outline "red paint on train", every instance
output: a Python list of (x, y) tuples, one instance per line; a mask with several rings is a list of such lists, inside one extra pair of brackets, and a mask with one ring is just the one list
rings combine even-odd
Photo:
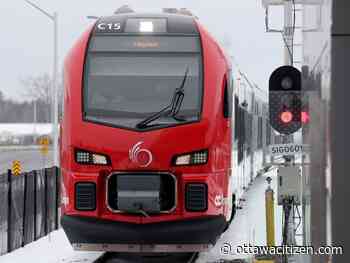
[[(199, 33), (202, 51), (203, 83), (203, 96), (202, 109), (199, 121), (172, 126), (145, 130), (130, 129), (97, 123), (84, 120), (83, 103), (84, 75), (86, 64), (87, 51), (94, 27), (85, 32), (67, 56), (64, 67), (64, 113), (61, 124), (60, 152), (61, 166), (63, 178), (63, 202), (62, 209), (63, 217), (76, 219), (87, 218), (103, 222), (123, 222), (131, 224), (144, 225), (152, 223), (167, 223), (171, 229), (171, 222), (219, 217), (225, 220), (217, 227), (221, 229), (213, 230), (215, 237), (222, 232), (226, 225), (229, 211), (229, 176), (231, 176), (231, 146), (232, 131), (231, 116), (224, 117), (225, 98), (230, 92), (224, 90), (231, 88), (228, 84), (231, 66), (229, 60), (215, 40), (195, 19), (196, 29)], [(176, 177), (176, 208), (168, 213), (158, 213), (147, 215), (124, 212), (114, 212), (107, 206), (107, 178), (113, 173), (130, 173), (151, 173), (168, 173)], [(207, 188), (207, 209), (199, 212), (189, 211), (185, 208), (186, 196), (186, 186), (190, 183), (206, 184)], [(96, 184), (96, 207), (91, 211), (82, 211), (77, 209), (76, 198), (76, 185), (83, 182)], [(175, 166), (173, 161), (175, 157), (183, 154), (195, 152), (201, 150), (208, 150), (207, 162), (205, 164), (186, 166)], [(105, 156), (109, 159), (107, 165), (80, 164), (76, 162), (76, 152), (80, 149)], [(141, 148), (151, 152), (151, 157), (146, 153), (138, 157), (138, 161), (133, 160), (129, 153), (138, 142), (142, 142)], [(76, 234), (70, 234), (75, 226), (63, 221), (63, 226), (72, 243), (84, 243), (84, 239), (77, 241)], [(215, 243), (216, 240), (191, 240), (190, 243)], [(124, 240), (120, 243), (144, 243), (138, 240), (133, 242)], [(170, 233), (169, 243), (179, 243), (179, 240), (173, 241)], [(115, 240), (110, 240), (109, 243), (119, 243), (117, 235)], [(188, 236), (184, 235), (182, 244), (186, 244)], [(165, 243), (156, 239), (153, 243)]]

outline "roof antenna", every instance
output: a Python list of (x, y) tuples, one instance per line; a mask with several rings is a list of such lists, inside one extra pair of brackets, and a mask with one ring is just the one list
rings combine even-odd
[(130, 5), (124, 5), (122, 6), (115, 11), (114, 14), (122, 14), (129, 13), (133, 13), (134, 11), (133, 9), (128, 6)]

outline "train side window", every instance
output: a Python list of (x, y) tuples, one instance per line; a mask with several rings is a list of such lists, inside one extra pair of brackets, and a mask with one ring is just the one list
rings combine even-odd
[(263, 122), (262, 117), (259, 116), (258, 119), (258, 149), (261, 149), (263, 146)]
[(223, 104), (223, 112), (224, 118), (230, 118), (232, 115), (233, 94), (231, 82), (231, 77), (229, 73), (228, 75), (228, 79), (229, 80), (225, 81), (224, 93)]
[(239, 129), (240, 121), (239, 119), (240, 115), (239, 100), (237, 96), (235, 96), (234, 99), (235, 110), (234, 115), (235, 113), (234, 120), (234, 136), (235, 140), (238, 140), (239, 138)]
[(236, 122), (236, 126), (238, 131), (238, 161), (239, 163), (243, 160), (244, 156), (244, 132), (245, 128), (244, 117), (244, 110), (240, 107), (238, 107), (238, 117)]
[(247, 148), (246, 148), (248, 153), (249, 155), (251, 151), (252, 141), (252, 114), (250, 113), (246, 110), (244, 110), (244, 131), (243, 129), (244, 142)]
[(266, 120), (266, 144), (268, 147), (271, 143), (271, 127), (268, 120)]

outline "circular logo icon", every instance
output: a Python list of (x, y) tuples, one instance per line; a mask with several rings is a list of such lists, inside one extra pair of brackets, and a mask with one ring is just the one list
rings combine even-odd
[(152, 153), (148, 150), (141, 147), (143, 143), (141, 140), (140, 142), (136, 143), (129, 151), (129, 157), (132, 162), (137, 164), (141, 167), (146, 167), (150, 165), (152, 163), (153, 159)]

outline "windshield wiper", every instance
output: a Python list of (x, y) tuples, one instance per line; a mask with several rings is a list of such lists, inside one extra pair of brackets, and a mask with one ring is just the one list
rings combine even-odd
[(137, 124), (136, 123), (136, 128), (141, 129), (147, 128), (149, 123), (150, 123), (162, 117), (171, 117), (177, 121), (185, 121), (185, 119), (179, 118), (176, 116), (179, 112), (181, 108), (185, 93), (184, 94), (184, 89), (185, 85), (188, 75), (189, 70), (187, 66), (187, 68), (185, 74), (180, 87), (175, 89), (172, 98), (170, 105), (167, 106), (158, 112), (148, 117)]

